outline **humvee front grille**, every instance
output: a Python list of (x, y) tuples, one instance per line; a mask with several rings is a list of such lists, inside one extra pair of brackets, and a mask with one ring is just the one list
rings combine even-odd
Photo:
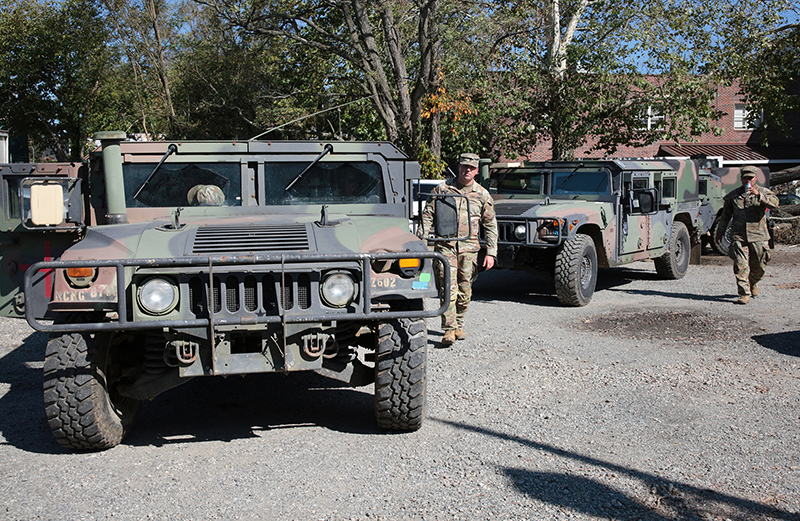
[(191, 250), (193, 254), (240, 253), (295, 251), (310, 250), (310, 244), (306, 224), (300, 223), (294, 224), (270, 225), (205, 226), (201, 226), (197, 230)]
[[(223, 278), (214, 276), (212, 303), (214, 314), (219, 313), (233, 315), (243, 312), (254, 314), (276, 315), (278, 311), (278, 302), (279, 282), (272, 274), (258, 275), (229, 274)], [(305, 310), (312, 307), (311, 277), (307, 274), (286, 273), (284, 277), (283, 300), (283, 309), (289, 310), (296, 308)], [(189, 279), (188, 284), (189, 308), (196, 317), (207, 317), (206, 280), (196, 276)]]
[(524, 204), (502, 204), (502, 206), (496, 205), (496, 210), (495, 212), (497, 216), (519, 216), (538, 205)]

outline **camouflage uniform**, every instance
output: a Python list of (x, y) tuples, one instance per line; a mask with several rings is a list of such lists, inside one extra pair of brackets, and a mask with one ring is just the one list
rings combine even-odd
[(766, 220), (766, 210), (777, 208), (779, 203), (777, 196), (766, 188), (758, 187), (759, 195), (746, 194), (746, 188), (742, 185), (725, 196), (723, 209), (720, 219), (720, 229), (724, 230), (730, 220), (732, 234), (729, 255), (734, 261), (734, 272), (740, 297), (750, 296), (753, 288), (763, 277), (769, 257), (769, 233)]
[[(458, 237), (467, 236), (471, 221), (471, 235), (467, 241), (440, 241), (435, 243), (435, 251), (442, 253), (448, 260), (450, 264), (451, 296), (449, 307), (442, 317), (442, 326), (445, 331), (463, 328), (465, 314), (472, 295), (472, 284), (478, 274), (479, 230), (481, 223), (485, 232), (487, 255), (497, 257), (497, 222), (495, 216), (493, 200), (488, 191), (475, 181), (469, 186), (461, 187), (455, 178), (443, 182), (432, 190), (432, 194), (443, 193), (452, 193), (466, 196), (469, 200), (470, 217), (467, 216), (467, 202), (461, 197), (454, 198), (458, 213)], [(422, 215), (422, 226), (418, 235), (422, 238), (427, 237), (433, 225), (435, 204), (431, 199), (426, 206)], [(438, 280), (443, 280), (442, 266), (437, 263), (436, 272)]]

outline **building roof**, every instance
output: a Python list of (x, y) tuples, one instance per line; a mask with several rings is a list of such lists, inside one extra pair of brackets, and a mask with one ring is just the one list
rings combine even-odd
[(775, 146), (767, 147), (744, 144), (722, 144), (693, 143), (689, 144), (660, 145), (657, 156), (682, 157), (702, 155), (709, 157), (722, 157), (724, 161), (742, 162), (755, 161), (784, 160), (788, 159), (800, 161), (800, 147), (794, 146)]

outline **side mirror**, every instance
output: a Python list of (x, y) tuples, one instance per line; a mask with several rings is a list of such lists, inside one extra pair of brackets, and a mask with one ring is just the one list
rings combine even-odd
[(638, 204), (641, 213), (646, 214), (652, 213), (656, 210), (655, 198), (653, 193), (648, 191), (642, 191), (637, 194)]
[(63, 229), (78, 229), (83, 227), (81, 201), (81, 180), (76, 178), (30, 177), (22, 180), (20, 185), (21, 219), (24, 228), (32, 230)]
[(62, 224), (64, 221), (64, 194), (63, 187), (59, 184), (32, 184), (30, 187), (30, 220), (36, 226), (53, 226)]

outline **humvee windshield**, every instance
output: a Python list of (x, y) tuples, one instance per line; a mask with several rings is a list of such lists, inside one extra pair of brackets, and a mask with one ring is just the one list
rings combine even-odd
[[(244, 172), (252, 176), (252, 170), (242, 168), (242, 164), (238, 162), (197, 162), (193, 163), (171, 163), (162, 165), (134, 199), (133, 195), (150, 175), (155, 167), (156, 163), (126, 163), (123, 167), (127, 207), (242, 206), (241, 178)], [(277, 162), (264, 164), (264, 177), (258, 179), (256, 185), (263, 188), (263, 197), (256, 193), (260, 205), (331, 204), (386, 203), (382, 167), (377, 162), (319, 162), (308, 171), (287, 191), (287, 186), (308, 166), (308, 162)]]
[(553, 172), (553, 195), (606, 195), (610, 193), (609, 186), (609, 176), (607, 172), (597, 171), (569, 171), (567, 172)]
[(492, 174), (492, 184), (496, 185), (497, 193), (502, 194), (528, 194), (539, 195), (543, 193), (543, 189), (542, 174), (520, 171), (509, 170), (511, 171), (499, 171)]

